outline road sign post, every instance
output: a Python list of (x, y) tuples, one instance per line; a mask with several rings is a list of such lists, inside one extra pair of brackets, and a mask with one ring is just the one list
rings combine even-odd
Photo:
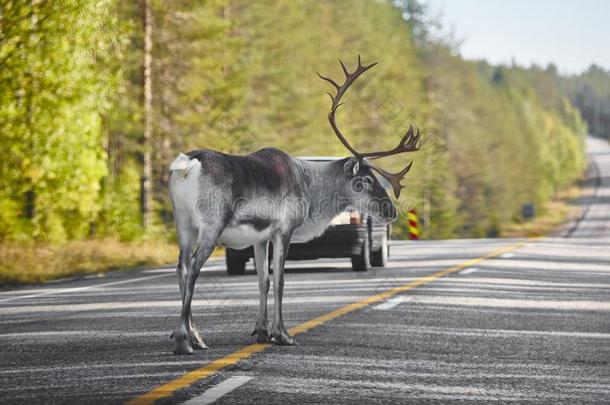
[(417, 210), (415, 209), (411, 209), (407, 214), (408, 221), (408, 225), (409, 239), (412, 240), (417, 240), (419, 239), (420, 229), (419, 231), (418, 217)]

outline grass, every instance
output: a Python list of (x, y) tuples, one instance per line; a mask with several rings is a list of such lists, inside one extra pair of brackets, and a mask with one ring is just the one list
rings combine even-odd
[[(60, 245), (38, 244), (33, 243), (25, 244), (6, 242), (0, 243), (0, 286), (41, 283), (56, 279), (95, 273), (102, 274), (109, 271), (121, 269), (130, 269), (148, 266), (170, 265), (177, 262), (178, 254), (177, 244), (164, 241), (121, 242), (113, 239), (97, 240), (73, 241)], [(212, 255), (219, 255), (224, 253), (223, 249), (217, 248)]]
[(99, 240), (73, 241), (59, 245), (37, 244), (33, 243), (23, 244), (4, 242), (0, 244), (0, 285), (10, 285), (40, 283), (55, 279), (71, 276), (93, 273), (102, 273), (112, 270), (145, 266), (165, 265), (177, 262), (178, 250), (174, 243), (159, 241), (132, 242), (126, 243), (109, 239)]
[(580, 207), (569, 205), (568, 201), (581, 195), (582, 189), (575, 186), (558, 194), (558, 196), (544, 207), (539, 215), (533, 219), (506, 226), (501, 233), (500, 237), (534, 237), (552, 234), (557, 231), (558, 228), (579, 216), (581, 211)]

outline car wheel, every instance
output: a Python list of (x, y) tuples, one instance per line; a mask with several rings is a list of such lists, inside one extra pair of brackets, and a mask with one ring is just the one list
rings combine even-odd
[(385, 267), (387, 262), (388, 254), (388, 241), (387, 236), (385, 233), (382, 237), (380, 249), (371, 252), (371, 265), (375, 267)]
[(361, 252), (359, 255), (355, 255), (351, 257), (352, 267), (353, 271), (368, 271), (369, 267), (370, 259), (370, 250), (369, 246), (368, 235), (367, 235), (362, 246)]
[(227, 257), (226, 260), (227, 269), (227, 273), (230, 275), (241, 275), (245, 274), (246, 261), (242, 259), (238, 258), (233, 258)]

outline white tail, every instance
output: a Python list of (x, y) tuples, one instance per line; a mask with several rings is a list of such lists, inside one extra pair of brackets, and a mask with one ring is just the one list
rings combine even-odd
[(187, 177), (189, 170), (197, 164), (196, 162), (190, 159), (186, 154), (180, 153), (178, 157), (171, 163), (170, 167), (170, 171), (179, 171), (183, 172), (184, 177)]

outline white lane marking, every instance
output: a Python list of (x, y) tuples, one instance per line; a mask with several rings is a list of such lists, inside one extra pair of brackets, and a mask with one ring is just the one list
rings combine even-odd
[(356, 397), (363, 392), (381, 392), (385, 393), (406, 392), (417, 392), (418, 398), (431, 399), (441, 403), (458, 402), (464, 402), (470, 399), (489, 403), (489, 398), (496, 398), (508, 403), (507, 398), (513, 401), (521, 399), (523, 403), (522, 397), (515, 395), (514, 390), (489, 388), (481, 388), (477, 386), (467, 386), (443, 385), (436, 380), (434, 384), (413, 382), (409, 377), (397, 382), (389, 381), (372, 381), (362, 378), (362, 375), (355, 374), (349, 378), (340, 379), (320, 378), (313, 378), (274, 376), (273, 384), (277, 384), (271, 388), (282, 387), (282, 393), (296, 398), (306, 395), (319, 395), (323, 392), (326, 397), (330, 398), (334, 395), (347, 395), (351, 397)]
[(16, 300), (21, 299), (32, 298), (57, 294), (69, 293), (89, 290), (97, 288), (130, 283), (141, 281), (154, 279), (167, 276), (170, 274), (162, 274), (160, 275), (148, 276), (131, 279), (112, 282), (87, 286), (70, 288), (56, 289), (40, 293), (28, 295), (18, 296), (9, 297), (9, 298), (0, 299), (0, 302), (4, 302)]
[(244, 376), (234, 376), (205, 391), (202, 395), (192, 398), (182, 404), (185, 405), (207, 405), (213, 403), (231, 391), (243, 385), (252, 379), (252, 377)]
[(176, 269), (174, 268), (161, 268), (157, 269), (153, 269), (147, 270), (142, 271), (142, 273), (147, 274), (153, 274), (170, 273), (174, 274), (176, 273)]
[[(383, 327), (383, 333), (390, 335), (421, 334), (429, 334), (459, 336), (481, 337), (505, 337), (544, 336), (574, 338), (581, 338), (602, 339), (606, 340), (610, 339), (610, 333), (596, 332), (551, 331), (537, 330), (490, 329), (470, 328), (450, 328), (427, 326), (401, 325), (399, 324), (390, 325), (378, 323), (367, 323), (366, 328), (373, 333)], [(348, 329), (352, 328), (361, 330), (365, 324), (359, 323), (342, 323), (340, 327)]]
[[(158, 269), (154, 269), (146, 270), (142, 271), (142, 273), (149, 274), (170, 273), (174, 274), (177, 270), (174, 268), (162, 268)], [(222, 270), (226, 268), (226, 266), (222, 264), (215, 264), (213, 265), (206, 265), (205, 264), (201, 271), (212, 270)]]
[(0, 370), (0, 375), (16, 374), (47, 373), (53, 371), (68, 371), (94, 369), (103, 369), (130, 368), (137, 369), (141, 367), (162, 367), (166, 369), (172, 367), (197, 366), (201, 366), (201, 360), (193, 360), (191, 361), (183, 361), (179, 363), (167, 361), (149, 362), (119, 363), (102, 363), (96, 364), (76, 365), (62, 366), (54, 365), (46, 367), (22, 367), (4, 370)]
[(479, 270), (479, 269), (474, 267), (472, 268), (468, 268), (459, 272), (459, 274), (470, 274)]
[(472, 278), (456, 278), (436, 281), (435, 283), (439, 284), (443, 283), (448, 285), (457, 284), (468, 284), (498, 286), (502, 286), (502, 288), (517, 288), (521, 286), (535, 286), (559, 288), (563, 287), (572, 288), (610, 288), (610, 283), (568, 283), (548, 281), (525, 280), (514, 278), (496, 278), (474, 277)]
[(138, 332), (113, 331), (95, 330), (71, 330), (69, 331), (36, 331), (30, 332), (10, 333), (0, 334), (0, 339), (24, 338), (33, 339), (38, 338), (42, 339), (47, 338), (55, 338), (59, 336), (75, 336), (89, 338), (125, 337), (167, 336), (167, 332), (150, 331)]
[[(514, 271), (521, 270), (532, 270), (553, 272), (555, 275), (557, 271), (565, 271), (571, 274), (583, 273), (605, 273), (606, 275), (610, 273), (610, 266), (603, 259), (596, 263), (586, 262), (576, 263), (572, 260), (564, 261), (549, 259), (542, 257), (543, 260), (538, 261), (524, 260), (511, 260), (513, 261), (494, 260), (486, 262), (486, 267), (490, 268)], [(574, 259), (578, 260), (580, 257), (574, 255)]]
[[(28, 305), (10, 306), (0, 307), (0, 315), (10, 315), (26, 313), (74, 312), (85, 311), (117, 310), (134, 309), (146, 309), (151, 310), (161, 308), (180, 308), (181, 304), (179, 299), (173, 300), (164, 300), (128, 302), (117, 301), (96, 303), (76, 304), (62, 304)], [(361, 295), (329, 296), (307, 296), (283, 299), (283, 303), (304, 304), (321, 304), (353, 302), (366, 298), (369, 294), (359, 294)], [(237, 299), (222, 299), (192, 300), (192, 307), (229, 307), (252, 306), (259, 305), (259, 299)]]
[(425, 304), (459, 306), (474, 307), (472, 306), (495, 308), (512, 308), (541, 309), (557, 311), (610, 311), (610, 301), (576, 300), (550, 300), (516, 299), (483, 298), (475, 297), (453, 296), (422, 295), (421, 293), (418, 297), (418, 303)]
[(513, 253), (505, 253), (500, 256), (500, 257), (506, 259), (514, 257), (516, 255)]
[(411, 300), (412, 296), (400, 296), (388, 300), (380, 304), (373, 307), (373, 309), (378, 310), (387, 310), (392, 308), (403, 303)]
[[(413, 281), (419, 277), (390, 277), (388, 278), (354, 279), (330, 279), (308, 280), (296, 281), (298, 280), (289, 280), (286, 284), (286, 288), (297, 286), (301, 286), (313, 285), (311, 286), (334, 284), (364, 284), (373, 285), (377, 288), (376, 284), (387, 283), (399, 283)], [(0, 297), (8, 296), (13, 297), (21, 293), (27, 293), (28, 295), (39, 292), (44, 293), (50, 291), (49, 289), (37, 288), (38, 289), (16, 290), (0, 292)], [(256, 291), (258, 291), (258, 285), (255, 277), (253, 281), (241, 282), (235, 282), (222, 280), (222, 285), (229, 288), (240, 287), (247, 287), (256, 286)], [(199, 286), (205, 286), (206, 279), (200, 277), (197, 284)], [(175, 275), (175, 268), (172, 271), (162, 274), (162, 276)], [(170, 286), (165, 286), (162, 288), (174, 289), (177, 284)], [(53, 294), (62, 293), (64, 289), (57, 289)]]

